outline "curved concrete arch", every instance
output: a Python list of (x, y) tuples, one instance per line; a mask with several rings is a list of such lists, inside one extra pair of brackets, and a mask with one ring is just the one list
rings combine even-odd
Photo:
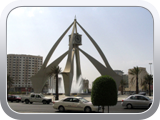
[(81, 76), (81, 72), (80, 59), (79, 51), (78, 46), (75, 48), (75, 51), (76, 55), (75, 53), (76, 61), (76, 70), (77, 74), (76, 78), (77, 76), (77, 81), (76, 81), (78, 84), (78, 80), (79, 81)]
[(71, 59), (70, 63), (71, 61), (71, 67), (70, 65), (71, 69), (70, 67), (70, 72), (62, 72), (62, 74), (64, 82), (65, 95), (68, 96), (70, 96), (71, 87), (72, 85), (73, 76), (73, 72), (74, 66), (73, 68), (74, 61), (74, 57), (75, 51), (72, 51)]
[(100, 48), (94, 40), (86, 31), (78, 22), (77, 23), (79, 26), (87, 36), (91, 41), (99, 53), (105, 64), (108, 69), (109, 67), (112, 71), (112, 69), (109, 64), (105, 56)]
[(70, 29), (74, 22), (66, 29), (66, 30), (57, 41), (51, 49), (46, 58), (41, 68), (44, 69), (46, 66), (51, 56), (55, 50), (56, 48), (63, 38), (68, 31)]
[(108, 75), (112, 77), (115, 81), (117, 86), (117, 90), (118, 89), (120, 81), (122, 78), (122, 77), (118, 75), (113, 71), (111, 71), (111, 70), (107, 68), (95, 59), (91, 56), (79, 48), (78, 48), (89, 60), (95, 67), (97, 69), (101, 75)]
[(46, 80), (50, 79), (49, 78), (49, 74), (48, 73), (50, 72), (51, 68), (58, 65), (64, 58), (68, 53), (68, 51), (63, 54), (49, 65), (49, 66), (44, 69), (40, 69), (38, 72), (38, 73), (31, 77), (32, 85), (34, 89), (34, 92), (39, 93), (40, 93), (42, 89), (46, 82)]
[(72, 65), (71, 61), (72, 53), (73, 45), (72, 47), (73, 40), (73, 36), (76, 23), (76, 20), (74, 20), (74, 23), (72, 31), (71, 38), (69, 44), (69, 51), (67, 61), (65, 68), (63, 72), (66, 73), (70, 72), (71, 70), (71, 63)]
[(50, 72), (51, 68), (58, 65), (68, 54), (68, 51), (67, 51), (63, 54), (49, 65), (46, 67), (46, 71), (47, 73)]

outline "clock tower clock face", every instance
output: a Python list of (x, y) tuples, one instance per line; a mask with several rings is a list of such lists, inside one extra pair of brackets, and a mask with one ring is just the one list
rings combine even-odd
[[(73, 39), (72, 44), (75, 45), (82, 45), (82, 41), (81, 36), (83, 36), (77, 33), (74, 33), (73, 35)], [(71, 35), (69, 35), (69, 43), (71, 39)]]
[(77, 43), (81, 43), (81, 40), (79, 36), (77, 34), (75, 37), (75, 42)]

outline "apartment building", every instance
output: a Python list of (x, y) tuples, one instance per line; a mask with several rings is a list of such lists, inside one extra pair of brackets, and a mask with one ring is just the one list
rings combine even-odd
[(122, 76), (124, 72), (121, 70), (114, 70), (115, 73), (121, 76)]
[(32, 83), (30, 79), (31, 76), (37, 73), (40, 68), (41, 68), (43, 61), (43, 57), (41, 56), (28, 55), (20, 54), (8, 54), (7, 57), (7, 75), (9, 75), (13, 78), (14, 82), (13, 86), (11, 90), (12, 91), (25, 91), (27, 86), (29, 92), (30, 91), (32, 90)]
[(121, 77), (123, 77), (123, 79), (126, 83), (125, 88), (128, 88), (129, 83), (128, 82), (128, 74), (125, 74)]
[(84, 93), (88, 93), (89, 91), (89, 80), (85, 79), (83, 79), (83, 89)]
[(123, 77), (121, 78), (126, 82), (126, 86), (123, 88), (128, 88), (128, 75), (127, 74), (123, 74), (125, 73), (121, 70), (114, 70), (115, 73)]

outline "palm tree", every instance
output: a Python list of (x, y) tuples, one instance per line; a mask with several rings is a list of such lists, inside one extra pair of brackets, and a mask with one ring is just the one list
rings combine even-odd
[(9, 92), (9, 91), (13, 84), (14, 84), (12, 76), (11, 78), (10, 75), (7, 75), (7, 96)]
[(137, 67), (139, 66), (135, 67), (132, 69), (130, 69), (129, 74), (134, 76), (132, 77), (131, 82), (132, 83), (133, 83), (135, 79), (133, 78), (136, 78), (136, 93), (137, 95), (139, 91), (138, 80), (138, 76), (141, 72), (141, 70)]
[(146, 84), (143, 85), (141, 82), (142, 89), (143, 91), (147, 91), (147, 89), (148, 89)]
[(148, 85), (149, 91), (149, 96), (151, 96), (151, 92), (150, 87), (153, 82), (153, 76), (148, 74), (145, 76), (144, 77), (144, 81), (142, 82), (142, 86)]
[(52, 72), (52, 75), (53, 73), (56, 79), (56, 95), (55, 100), (59, 100), (58, 87), (58, 74), (61, 74), (61, 70), (62, 71), (60, 67), (59, 66), (55, 66), (52, 68), (51, 69), (50, 75)]
[(127, 82), (126, 81), (122, 79), (120, 82), (120, 85), (121, 93), (123, 96), (123, 89), (127, 84)]

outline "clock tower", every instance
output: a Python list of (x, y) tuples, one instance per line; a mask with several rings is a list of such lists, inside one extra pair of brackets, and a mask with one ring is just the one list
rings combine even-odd
[[(73, 40), (72, 44), (75, 45), (82, 45), (82, 42), (81, 37), (83, 36), (77, 33), (74, 33), (73, 36)], [(69, 41), (70, 43), (71, 36), (70, 34), (69, 37)]]

